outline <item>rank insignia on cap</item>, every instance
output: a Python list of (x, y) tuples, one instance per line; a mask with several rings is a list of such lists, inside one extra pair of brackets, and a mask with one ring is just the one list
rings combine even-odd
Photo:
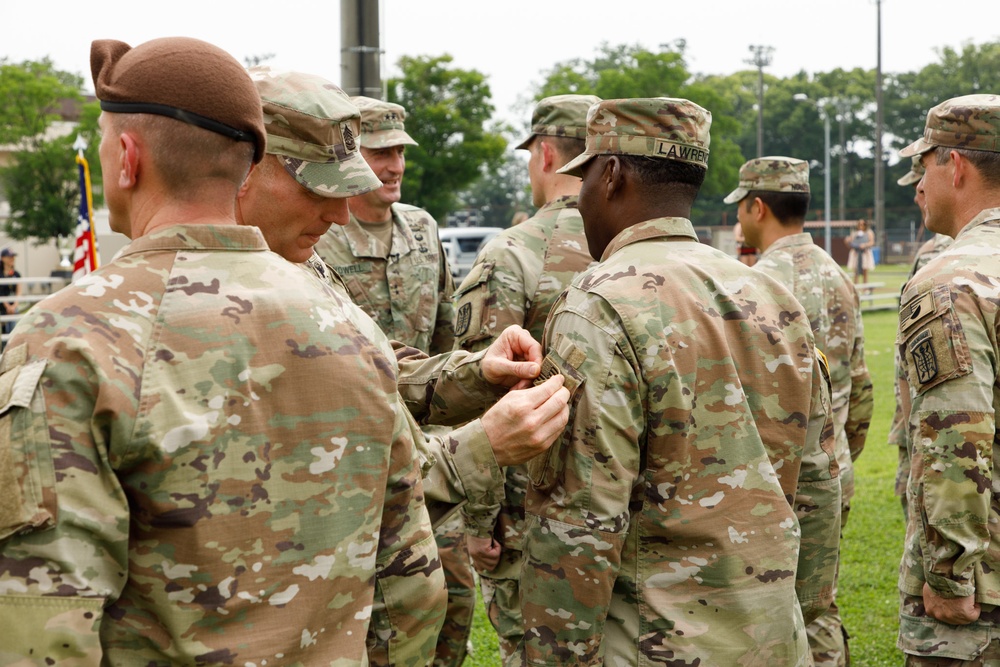
[(354, 151), (356, 148), (355, 138), (352, 130), (350, 124), (343, 124), (343, 135), (345, 148), (349, 151)]

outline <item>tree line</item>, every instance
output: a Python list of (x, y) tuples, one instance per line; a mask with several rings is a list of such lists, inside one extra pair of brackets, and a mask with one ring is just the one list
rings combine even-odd
[[(600, 45), (593, 57), (563, 60), (544, 72), (541, 83), (526, 88), (522, 124), (498, 122), (486, 74), (455, 67), (451, 56), (404, 56), (395, 64), (399, 74), (387, 81), (388, 99), (407, 107), (407, 130), (421, 145), (408, 148), (404, 200), (427, 209), (439, 220), (460, 209), (475, 209), (485, 225), (506, 226), (516, 210), (531, 210), (525, 164), (511, 149), (527, 134), (532, 100), (561, 93), (593, 94), (603, 98), (670, 96), (689, 98), (713, 113), (711, 150), (707, 178), (692, 216), (696, 225), (733, 224), (736, 213), (721, 200), (736, 185), (740, 164), (757, 154), (758, 72), (750, 69), (725, 75), (691, 73), (682, 39), (651, 50), (638, 45)], [(13, 150), (10, 165), (0, 168), (0, 193), (11, 205), (5, 231), (14, 239), (33, 238), (41, 242), (72, 233), (79, 196), (72, 147), (77, 132), (88, 141), (87, 155), (93, 174), (96, 205), (100, 205), (101, 177), (97, 156), (97, 102), (84, 99), (82, 76), (56, 70), (49, 59), (12, 63), (0, 58), (0, 145)], [(828, 114), (831, 123), (830, 194), (833, 219), (871, 218), (874, 198), (875, 70), (857, 68), (779, 77), (764, 73), (763, 152), (810, 160), (812, 199), (810, 219), (821, 219), (824, 199), (824, 144), (822, 112)], [(912, 188), (897, 187), (894, 181), (908, 170), (908, 163), (897, 163), (896, 152), (922, 133), (927, 110), (944, 99), (970, 93), (1000, 92), (1000, 41), (940, 48), (936, 61), (910, 72), (883, 73), (885, 185), (885, 231), (891, 239), (906, 239), (917, 214), (912, 202)], [(80, 123), (69, 135), (53, 136), (52, 127), (67, 119)]]

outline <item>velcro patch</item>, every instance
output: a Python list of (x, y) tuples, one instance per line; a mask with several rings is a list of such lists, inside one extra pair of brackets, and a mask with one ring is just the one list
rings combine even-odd
[(937, 377), (939, 370), (932, 336), (929, 329), (925, 329), (909, 343), (909, 350), (918, 382), (922, 385), (929, 383)]
[(544, 382), (554, 375), (561, 374), (564, 378), (564, 386), (570, 391), (570, 401), (583, 383), (584, 378), (578, 369), (586, 359), (586, 355), (578, 348), (572, 346), (565, 360), (556, 352), (552, 351), (544, 358), (539, 375), (533, 382), (536, 386)]
[(454, 326), (456, 336), (463, 336), (468, 332), (470, 324), (473, 307), (471, 303), (467, 302), (459, 307), (456, 313), (455, 325)]

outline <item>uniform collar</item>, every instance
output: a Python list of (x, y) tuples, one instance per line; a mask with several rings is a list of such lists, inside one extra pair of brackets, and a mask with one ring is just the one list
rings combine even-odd
[(605, 250), (601, 258), (602, 262), (609, 258), (614, 254), (627, 245), (656, 238), (679, 237), (673, 240), (693, 241), (698, 242), (698, 238), (692, 224), (688, 219), (677, 217), (666, 217), (648, 220), (629, 227), (618, 234), (611, 242)]
[(773, 242), (767, 249), (761, 253), (761, 257), (768, 255), (773, 251), (798, 246), (814, 244), (812, 237), (808, 232), (802, 232), (782, 237)]
[(982, 211), (975, 217), (964, 227), (961, 229), (956, 237), (956, 240), (975, 227), (981, 226), (986, 223), (992, 221), (1000, 220), (1000, 208), (989, 208)]
[(223, 251), (265, 251), (269, 249), (263, 235), (257, 227), (232, 224), (222, 224), (218, 225), (204, 224), (187, 225), (178, 224), (163, 228), (134, 240), (121, 251), (120, 256), (155, 250), (175, 251), (190, 250)]
[[(384, 255), (379, 250), (377, 240), (374, 236), (366, 231), (355, 215), (351, 212), (349, 224), (344, 227), (344, 232), (352, 252), (357, 257), (384, 259)], [(417, 244), (410, 229), (400, 218), (394, 204), (390, 208), (392, 216), (392, 233), (389, 254), (404, 255), (410, 252)]]

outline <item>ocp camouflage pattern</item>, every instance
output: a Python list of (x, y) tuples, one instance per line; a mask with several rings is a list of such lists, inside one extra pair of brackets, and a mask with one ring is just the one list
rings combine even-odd
[[(541, 340), (546, 319), (555, 301), (578, 274), (592, 264), (575, 196), (564, 196), (546, 204), (530, 219), (497, 235), (480, 252), (470, 272), (456, 292), (456, 348), (474, 351), (485, 350), (505, 328), (513, 324), (522, 326), (537, 340)], [(521, 568), (521, 547), (524, 530), (524, 498), (527, 482), (525, 466), (506, 467), (502, 503), (482, 511), (468, 504), (463, 510), (468, 531), (480, 536), (492, 536), (502, 547), (500, 565), (490, 573), (479, 573), (489, 619), (498, 634), (502, 657), (513, 654), (523, 632), (517, 586)]]
[[(1000, 517), (995, 489), (1000, 485), (1000, 474), (996, 465), (996, 416), (1000, 402), (997, 384), (1000, 320), (1000, 207), (982, 211), (959, 232), (952, 245), (915, 274), (902, 295), (896, 344), (902, 377), (909, 392), (909, 409), (903, 416), (911, 462), (907, 496), (909, 506), (906, 541), (898, 580), (904, 603), (901, 608), (898, 646), (907, 653), (973, 660), (996, 634), (1000, 596)], [(976, 624), (954, 627), (926, 616), (923, 605), (906, 604), (907, 596), (922, 597), (924, 582), (944, 597), (973, 596), (982, 606), (982, 617)]]
[(324, 262), (335, 269), (349, 289), (352, 298), (380, 327), (389, 338), (433, 355), (451, 351), (454, 341), (452, 324), (454, 313), (451, 298), (454, 291), (454, 283), (438, 235), (438, 224), (427, 212), (417, 207), (401, 204), (392, 204), (392, 248), (387, 248), (374, 236), (366, 231), (353, 215), (347, 226), (333, 225), (314, 247)]
[(106, 664), (228, 664), (341, 665), (366, 663), (365, 641), (375, 589), (398, 583), (385, 568), (405, 562), (405, 590), (392, 590), (391, 598), (407, 601), (387, 640), (399, 662), (426, 665), (443, 618), (444, 588), (423, 497), (411, 426), (397, 393), (395, 360), (388, 341), (367, 316), (335, 292), (268, 250), (258, 230), (250, 227), (177, 225), (135, 240), (112, 262), (39, 304), (20, 322), (0, 363), (0, 449), (9, 456), (0, 466), (9, 493), (2, 512), (3, 540), (0, 544), (0, 623), (32, 631), (5, 634), (0, 660), (96, 665), (101, 649)]
[[(761, 255), (754, 268), (767, 274), (791, 290), (804, 309), (814, 333), (816, 347), (824, 353), (829, 363), (837, 460), (840, 473), (842, 513), (840, 531), (846, 525), (854, 489), (854, 463), (863, 449), (873, 410), (873, 387), (864, 356), (864, 333), (859, 300), (856, 288), (838, 264), (816, 244), (807, 232), (783, 237), (772, 243)], [(836, 667), (846, 664), (848, 652), (841, 617), (835, 603), (819, 617), (806, 625), (814, 667)]]
[[(574, 397), (568, 429), (540, 462), (531, 461), (533, 474), (526, 500), (525, 563), (520, 582), (525, 633), (521, 655), (534, 665), (701, 664), (807, 665), (808, 651), (802, 609), (813, 615), (829, 606), (839, 531), (840, 501), (827, 380), (816, 354), (809, 322), (791, 293), (770, 278), (699, 242), (689, 220), (660, 218), (635, 225), (617, 235), (597, 266), (583, 273), (555, 305), (545, 330), (546, 354), (564, 360), (582, 360), (577, 370), (586, 378)], [(815, 566), (831, 572), (821, 585), (808, 569)]]

